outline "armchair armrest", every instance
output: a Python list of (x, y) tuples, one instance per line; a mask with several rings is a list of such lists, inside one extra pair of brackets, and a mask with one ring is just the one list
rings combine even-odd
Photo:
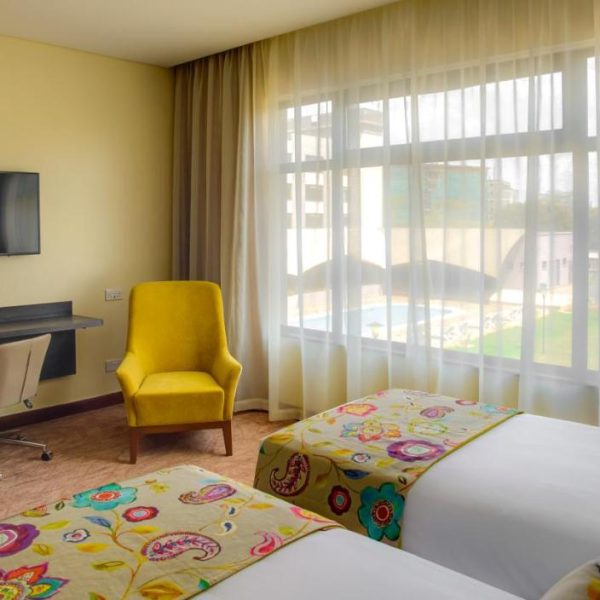
[(242, 365), (231, 355), (227, 349), (221, 349), (216, 357), (212, 367), (212, 373), (218, 384), (223, 388), (225, 395), (224, 420), (230, 420), (232, 417), (234, 400), (237, 386), (242, 370)]
[(139, 389), (145, 377), (145, 372), (138, 358), (132, 352), (127, 352), (116, 372), (117, 377), (122, 389), (124, 399), (126, 406), (129, 424), (134, 426), (136, 421), (135, 412), (132, 405), (131, 400)]

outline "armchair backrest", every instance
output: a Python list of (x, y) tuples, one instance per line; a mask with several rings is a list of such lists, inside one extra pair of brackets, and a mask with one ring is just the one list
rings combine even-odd
[(196, 370), (209, 371), (219, 349), (227, 345), (220, 288), (214, 283), (202, 281), (166, 281), (140, 283), (131, 291), (127, 350), (134, 353), (140, 361), (146, 373), (170, 371), (189, 371)]
[(51, 338), (50, 333), (32, 338), (0, 344), (0, 407), (18, 403), (31, 398), (37, 393), (41, 371), (48, 346)]

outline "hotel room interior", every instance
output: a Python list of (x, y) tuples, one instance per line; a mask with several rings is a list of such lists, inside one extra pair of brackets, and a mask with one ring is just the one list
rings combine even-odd
[(217, 598), (303, 598), (600, 600), (600, 136), (600, 0), (269, 0), (205, 2), (190, 0), (0, 0), (0, 600), (49, 598), (87, 600)]

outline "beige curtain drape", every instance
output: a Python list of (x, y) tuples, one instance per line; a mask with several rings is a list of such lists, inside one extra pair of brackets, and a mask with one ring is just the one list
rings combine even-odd
[(265, 53), (262, 44), (254, 44), (176, 67), (175, 72), (174, 181), (173, 210), (173, 276), (177, 279), (199, 279), (212, 281), (221, 284), (230, 350), (243, 363), (244, 371), (238, 390), (238, 408), (263, 407), (267, 392), (268, 372), (266, 350), (266, 334), (263, 326), (265, 305), (261, 297), (261, 274), (258, 266), (261, 261), (260, 224), (255, 181), (255, 150), (260, 134), (259, 117), (265, 97)]

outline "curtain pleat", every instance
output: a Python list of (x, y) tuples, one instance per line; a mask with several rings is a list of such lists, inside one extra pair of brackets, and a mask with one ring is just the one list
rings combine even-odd
[(238, 408), (263, 407), (267, 394), (268, 369), (266, 349), (264, 273), (259, 273), (259, 263), (263, 263), (255, 175), (255, 152), (260, 133), (259, 109), (265, 97), (264, 53), (258, 43), (175, 68), (175, 103), (173, 233), (174, 278), (209, 280), (221, 284), (230, 351), (243, 363), (244, 371), (238, 390)]

